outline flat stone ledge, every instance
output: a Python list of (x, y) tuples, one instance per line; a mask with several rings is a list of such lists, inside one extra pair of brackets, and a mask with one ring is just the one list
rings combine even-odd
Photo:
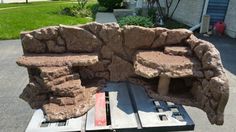
[(16, 63), (20, 66), (31, 67), (52, 67), (69, 66), (87, 66), (92, 65), (98, 62), (98, 56), (95, 54), (28, 54), (18, 58), (18, 59)]
[[(195, 76), (195, 71), (199, 70), (196, 68), (200, 67), (200, 62), (193, 58), (184, 56), (177, 56), (173, 55), (165, 54), (159, 51), (139, 51), (136, 55), (136, 57), (135, 64), (139, 63), (143, 65), (142, 67), (135, 67), (135, 71), (144, 71), (142, 73), (143, 77), (147, 77), (151, 78), (157, 76), (162, 76), (164, 75), (172, 78), (176, 78), (190, 76)], [(144, 70), (143, 70), (143, 66), (147, 67), (145, 69), (150, 68), (148, 69), (152, 68), (152, 70)], [(156, 76), (149, 76), (151, 75), (155, 74), (154, 75)], [(150, 72), (156, 72), (152, 74)], [(157, 74), (155, 73), (159, 73), (159, 75)], [(146, 75), (145, 72), (145, 71), (146, 71)]]

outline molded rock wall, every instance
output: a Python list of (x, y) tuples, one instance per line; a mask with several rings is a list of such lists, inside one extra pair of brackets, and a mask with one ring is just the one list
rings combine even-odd
[[(211, 123), (219, 125), (223, 124), (223, 117), (224, 109), (228, 99), (229, 94), (228, 83), (218, 50), (210, 43), (197, 38), (189, 31), (185, 29), (175, 29), (171, 30), (163, 28), (147, 28), (135, 26), (126, 26), (122, 29), (115, 23), (107, 24), (91, 23), (81, 26), (66, 26), (62, 25), (53, 27), (48, 27), (28, 32), (23, 32), (21, 35), (22, 45), (24, 53), (24, 57), (37, 55), (46, 57), (49, 53), (51, 57), (54, 54), (67, 54), (69, 58), (71, 54), (88, 54), (92, 53), (97, 55), (99, 60), (96, 64), (82, 65), (66, 64), (62, 66), (51, 67), (36, 65), (25, 65), (25, 59), (20, 58), (17, 62), (19, 65), (27, 67), (29, 75), (30, 81), (20, 97), (28, 102), (34, 108), (42, 108), (48, 117), (48, 120), (60, 120), (80, 116), (90, 109), (94, 104), (92, 95), (104, 85), (106, 81), (124, 81), (128, 80), (133, 83), (143, 86), (151, 97), (155, 99), (159, 99), (197, 107), (205, 111)], [(146, 79), (138, 74), (134, 63), (136, 60), (136, 53), (141, 50), (148, 51), (159, 51), (171, 55), (177, 55), (182, 56), (189, 55), (196, 58), (200, 64), (197, 69), (198, 76), (194, 76), (194, 79), (190, 93), (194, 98), (179, 98), (171, 95), (163, 96), (158, 94), (155, 90), (157, 86), (152, 84)], [(155, 75), (155, 71), (147, 70), (147, 75)], [(181, 51), (177, 51), (170, 46), (179, 46)], [(90, 60), (85, 59), (82, 60), (85, 63)], [(152, 65), (147, 62), (146, 66)], [(90, 81), (95, 82), (94, 86)], [(170, 47), (165, 49), (166, 46)]]

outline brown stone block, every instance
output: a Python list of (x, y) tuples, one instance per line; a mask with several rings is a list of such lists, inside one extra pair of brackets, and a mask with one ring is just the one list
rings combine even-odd
[(63, 38), (66, 42), (67, 51), (72, 52), (83, 53), (90, 52), (94, 52), (100, 48), (102, 44), (102, 43), (97, 37), (86, 30), (83, 29), (78, 27), (68, 26), (60, 26), (60, 34), (61, 34)]

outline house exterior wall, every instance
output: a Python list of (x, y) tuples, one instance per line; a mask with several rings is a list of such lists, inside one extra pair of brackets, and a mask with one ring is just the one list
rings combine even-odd
[[(202, 12), (202, 11), (204, 4), (204, 0), (180, 0), (180, 2), (173, 16), (173, 20), (174, 19), (185, 24), (189, 26), (193, 26), (197, 24), (199, 24)], [(170, 14), (172, 12), (177, 2), (177, 0), (175, 0), (172, 5), (170, 10)], [(163, 2), (162, 5), (164, 4)]]
[[(25, 2), (27, 0), (0, 0), (0, 3), (18, 3)], [(29, 2), (42, 1), (50, 1), (48, 0), (28, 0)]]
[(226, 27), (226, 31), (225, 31), (227, 35), (228, 35), (233, 38), (236, 38), (236, 0), (230, 0), (229, 3), (228, 10), (226, 14), (225, 21)]

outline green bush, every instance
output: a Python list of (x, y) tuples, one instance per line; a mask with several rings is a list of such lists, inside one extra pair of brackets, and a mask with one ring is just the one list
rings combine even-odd
[(84, 9), (88, 1), (89, 0), (77, 0), (79, 8)]
[(121, 2), (122, 4), (123, 0), (98, 0), (99, 5), (106, 8), (110, 11), (111, 11), (116, 8), (120, 8), (121, 6)]
[(152, 20), (154, 23), (156, 19), (156, 13), (157, 9), (155, 8), (152, 8), (148, 9), (148, 15)]
[(81, 8), (81, 6), (79, 5), (75, 5), (70, 7), (64, 7), (66, 8), (62, 9), (61, 14), (70, 16), (81, 17), (91, 17), (92, 15), (92, 13), (90, 9), (85, 8)]
[(125, 25), (134, 25), (146, 27), (153, 27), (154, 25), (151, 19), (146, 17), (138, 16), (125, 16), (127, 17), (122, 17), (122, 18), (118, 20), (119, 25), (122, 27)]
[(94, 20), (98, 11), (99, 6), (96, 2), (95, 4), (89, 4), (87, 7), (87, 9), (91, 10), (92, 16), (92, 17)]

